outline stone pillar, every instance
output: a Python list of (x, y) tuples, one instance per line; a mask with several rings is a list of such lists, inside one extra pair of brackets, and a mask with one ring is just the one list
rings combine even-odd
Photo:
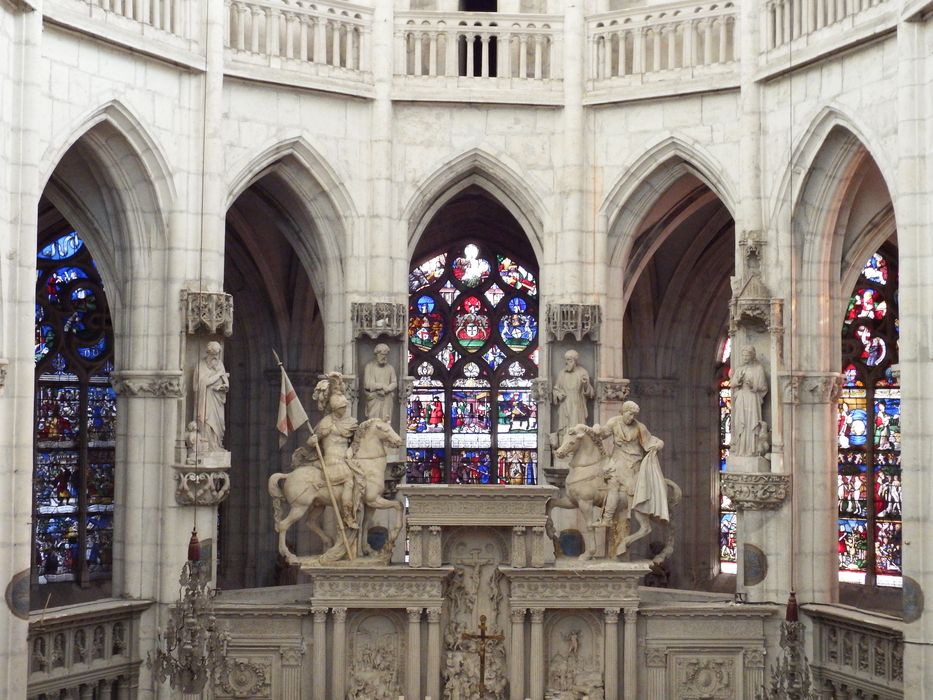
[(666, 689), (667, 663), (667, 653), (664, 648), (650, 647), (646, 649), (646, 700), (667, 700)]
[(440, 626), (441, 608), (427, 608), (428, 634), (426, 695), (435, 700), (440, 700), (440, 673), (442, 649), (441, 645)]
[(328, 609), (324, 607), (316, 607), (311, 609), (313, 617), (313, 645), (312, 649), (313, 659), (312, 694), (312, 700), (326, 700), (326, 671), (327, 667), (326, 660), (326, 624)]
[(282, 700), (301, 700), (301, 665), (303, 650), (299, 647), (289, 647), (281, 649), (282, 679), (282, 689), (281, 694)]
[(763, 687), (765, 682), (765, 648), (746, 648), (744, 651), (744, 687), (750, 689), (759, 689)]
[(544, 685), (545, 681), (544, 636), (543, 624), (545, 612), (543, 608), (531, 608), (531, 621), (530, 694), (530, 700), (544, 700)]
[(620, 608), (608, 608), (604, 610), (605, 626), (605, 643), (604, 678), (605, 700), (618, 700), (618, 680), (619, 676), (618, 663), (618, 624)]
[(442, 528), (439, 526), (430, 526), (428, 531), (427, 554), (427, 566), (435, 568), (442, 566), (442, 542), (441, 538)]
[(421, 622), (422, 608), (418, 607), (406, 608), (408, 616), (408, 647), (406, 678), (406, 698), (421, 698), (420, 690), (421, 656)]
[(346, 624), (347, 608), (333, 608), (332, 667), (332, 679), (331, 692), (333, 698), (344, 698), (345, 694), (347, 670), (346, 657)]
[(637, 674), (637, 608), (624, 608), (624, 638), (623, 693), (624, 700), (637, 700), (638, 681)]
[(511, 551), (511, 565), (515, 568), (523, 568), (526, 564), (525, 526), (514, 526), (512, 530)]
[(408, 527), (409, 545), (409, 566), (415, 568), (419, 568), (424, 565), (423, 558), (423, 544), (422, 527), (417, 525), (412, 525)]
[(524, 689), (524, 625), (527, 608), (516, 608), (511, 610), (511, 647), (508, 661), (510, 672), (510, 700), (525, 700)]
[(542, 526), (534, 526), (532, 530), (531, 555), (531, 566), (535, 568), (543, 567), (545, 562), (545, 528)]

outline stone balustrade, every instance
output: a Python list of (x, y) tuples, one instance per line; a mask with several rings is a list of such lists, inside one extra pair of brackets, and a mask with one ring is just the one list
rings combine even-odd
[(733, 2), (719, 3), (680, 3), (656, 7), (613, 12), (589, 18), (587, 28), (590, 57), (589, 77), (596, 82), (650, 74), (682, 78), (683, 72), (698, 68), (731, 64), (736, 61), (736, 9)]
[(805, 605), (804, 610), (814, 621), (813, 629), (815, 652), (815, 659), (812, 664), (815, 682), (820, 690), (833, 693), (832, 697), (874, 697), (880, 700), (896, 700), (904, 697), (903, 638), (903, 623), (893, 618), (835, 606), (819, 605)]
[(373, 10), (360, 6), (336, 2), (321, 3), (303, 0), (227, 0), (228, 20), (225, 42), (228, 53), (234, 60), (268, 67), (341, 73), (342, 77), (361, 76), (369, 71), (370, 51), (369, 44)]
[(859, 16), (874, 7), (885, 4), (886, 0), (770, 0), (765, 4), (763, 14), (762, 41), (765, 52), (796, 42), (800, 39), (810, 37), (829, 27), (851, 25), (855, 24)]
[(62, 697), (79, 698), (134, 698), (141, 661), (138, 648), (140, 613), (149, 606), (149, 602), (107, 600), (89, 604), (33, 613), (30, 621), (28, 638), (29, 664), (28, 699), (43, 700)]
[(397, 75), (425, 77), (457, 77), (483, 79), (500, 78), (527, 81), (547, 81), (560, 77), (560, 52), (562, 24), (559, 17), (522, 14), (477, 13), (402, 12), (396, 14), (396, 60), (395, 71)]

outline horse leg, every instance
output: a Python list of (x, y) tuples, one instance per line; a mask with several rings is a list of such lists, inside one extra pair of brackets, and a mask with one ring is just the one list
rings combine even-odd
[(396, 511), (397, 516), (395, 525), (390, 532), (384, 548), (389, 548), (393, 546), (402, 528), (404, 515), (404, 509), (402, 505), (399, 501), (387, 499), (379, 495), (371, 501), (367, 501), (367, 510), (370, 514), (375, 510), (392, 509)]
[(560, 554), (559, 547), (559, 536), (554, 527), (552, 519), (552, 510), (556, 508), (565, 509), (576, 509), (576, 503), (567, 497), (551, 498), (546, 505), (546, 516), (545, 531), (547, 536), (552, 542), (554, 547), (555, 557)]
[(590, 560), (596, 553), (596, 543), (595, 528), (592, 522), (594, 504), (592, 500), (580, 501), (578, 506), (583, 520), (585, 549), (578, 559), (585, 561)]
[(626, 547), (632, 543), (648, 535), (651, 531), (651, 526), (649, 516), (636, 510), (632, 511), (632, 512), (639, 526), (638, 530), (634, 533), (625, 538)]
[(320, 539), (322, 543), (324, 552), (334, 544), (333, 538), (325, 532), (321, 526), (322, 517), (326, 509), (325, 505), (317, 503), (309, 509), (306, 523), (311, 532), (317, 535)]
[(360, 530), (361, 555), (367, 556), (375, 554), (368, 542), (367, 534), (372, 522), (374, 511), (368, 502), (363, 502), (363, 513)]
[(299, 520), (308, 510), (309, 504), (295, 503), (291, 505), (289, 513), (281, 520), (275, 523), (275, 527), (279, 535), (278, 550), (280, 555), (284, 557), (289, 564), (296, 563), (297, 559), (293, 553), (288, 548), (286, 542), (286, 533), (293, 523)]

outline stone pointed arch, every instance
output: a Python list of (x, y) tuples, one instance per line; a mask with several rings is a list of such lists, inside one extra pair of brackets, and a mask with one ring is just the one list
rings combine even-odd
[(606, 232), (608, 240), (608, 259), (613, 266), (624, 265), (641, 222), (664, 191), (680, 178), (688, 174), (695, 176), (715, 193), (735, 218), (737, 203), (734, 185), (723, 174), (726, 168), (696, 142), (679, 135), (669, 135), (654, 144), (623, 169), (624, 174), (609, 192), (599, 210), (598, 230)]
[(521, 175), (520, 167), (503, 154), (494, 154), (481, 148), (473, 148), (440, 165), (426, 178), (418, 184), (417, 193), (409, 202), (402, 212), (402, 220), (408, 223), (409, 258), (413, 254), (424, 231), (434, 215), (448, 202), (470, 186), (478, 186), (487, 192), (511, 213), (525, 233), (540, 264), (543, 264), (543, 223), (546, 213), (546, 207), (527, 174)]

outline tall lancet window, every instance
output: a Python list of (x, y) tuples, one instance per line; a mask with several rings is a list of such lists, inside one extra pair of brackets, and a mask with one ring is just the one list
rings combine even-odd
[(537, 480), (537, 408), (531, 389), (538, 372), (538, 290), (536, 272), (527, 262), (478, 241), (459, 243), (426, 259), (416, 260), (411, 269), (408, 341), (409, 374), (414, 377), (414, 388), (407, 405), (408, 483), (536, 484)]
[(898, 361), (898, 280), (896, 255), (880, 252), (871, 256), (862, 270), (849, 301), (842, 329), (843, 388), (838, 403), (838, 520), (839, 576), (840, 581), (901, 587), (901, 543), (900, 388), (893, 367)]
[(86, 245), (74, 231), (41, 244), (37, 259), (35, 362), (36, 366), (35, 453), (33, 488), (34, 532), (33, 583), (74, 582), (81, 585), (110, 577), (112, 561), (116, 395), (108, 380), (113, 367), (113, 333), (107, 301), (99, 273)]
[[(726, 471), (727, 460), (731, 443), (731, 404), (730, 365), (732, 341), (728, 336), (720, 344), (717, 356), (717, 368), (715, 386), (718, 405), (718, 468), (721, 475)], [(737, 573), (737, 551), (736, 536), (737, 528), (735, 508), (730, 499), (722, 493), (720, 488), (719, 501), (719, 522), (720, 572), (733, 574)]]

